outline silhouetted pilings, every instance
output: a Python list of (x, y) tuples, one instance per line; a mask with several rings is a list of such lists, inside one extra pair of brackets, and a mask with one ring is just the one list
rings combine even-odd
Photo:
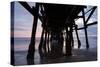
[(35, 38), (37, 26), (38, 18), (39, 6), (39, 4), (36, 4), (34, 16), (33, 26), (32, 31), (31, 37), (31, 41), (29, 46), (27, 58), (34, 58), (35, 46)]
[(78, 48), (80, 48), (81, 44), (80, 40), (79, 39), (77, 28), (78, 27), (75, 23), (75, 22), (74, 20), (74, 24), (76, 35), (78, 44)]
[[(36, 7), (30, 8), (28, 4), (24, 2), (20, 2), (21, 5), (25, 7), (23, 8), (26, 8), (34, 17), (33, 27), (32, 30), (31, 41), (30, 43), (27, 57), (30, 58), (34, 58), (35, 46), (35, 37), (38, 19), (39, 18), (42, 24), (42, 30), (40, 42), (39, 47), (39, 52), (41, 56), (41, 59), (44, 55), (45, 57), (45, 54), (51, 54), (54, 50), (55, 52), (55, 49), (59, 49), (57, 48), (53, 49), (52, 51), (52, 48), (55, 48), (50, 44), (49, 44), (51, 37), (49, 37), (53, 35), (52, 32), (55, 33), (57, 34), (55, 35), (60, 35), (58, 36), (57, 37), (60, 44), (58, 44), (58, 47), (61, 43), (62, 44), (59, 48), (60, 48), (61, 52), (62, 50), (64, 40), (59, 37), (61, 35), (62, 36), (64, 35), (59, 33), (61, 33), (60, 29), (61, 30), (63, 30), (63, 28), (61, 29), (58, 27), (58, 29), (49, 29), (50, 25), (48, 24), (51, 24), (51, 28), (57, 28), (53, 26), (56, 26), (52, 24), (54, 23), (52, 22), (53, 23), (49, 22), (48, 23), (48, 18), (46, 14), (50, 15), (51, 17), (49, 17), (50, 22), (52, 20), (52, 13), (48, 12), (51, 14), (46, 13), (46, 10), (50, 11), (49, 10), (48, 8), (47, 10), (47, 6), (44, 7), (43, 5), (36, 3)], [(65, 31), (66, 29), (66, 40), (65, 38), (66, 47), (65, 52), (66, 50), (66, 56), (71, 56), (72, 54), (72, 46), (74, 46), (73, 29), (74, 31), (75, 30), (77, 38), (78, 44), (78, 48), (80, 48), (81, 44), (80, 40), (79, 39), (78, 30), (84, 29), (85, 33), (86, 42), (86, 46), (87, 50), (89, 48), (88, 37), (87, 30), (87, 26), (92, 25), (97, 23), (98, 22), (87, 24), (87, 23), (92, 15), (94, 11), (96, 8), (97, 7), (94, 7), (90, 10), (92, 10), (90, 14), (86, 20), (85, 17), (84, 7), (78, 7), (78, 9), (76, 5), (73, 9), (73, 6), (72, 8), (68, 6), (69, 10), (68, 8), (67, 12), (72, 9), (71, 13), (67, 15), (69, 16), (67, 17), (71, 17), (69, 18), (66, 17), (66, 16), (62, 17), (58, 17), (59, 18), (63, 18), (58, 21), (58, 22), (62, 20), (65, 20), (65, 17), (68, 19), (66, 20), (70, 20), (69, 22), (71, 23), (64, 23), (67, 25), (63, 26), (64, 28)], [(82, 16), (78, 17), (79, 18), (83, 18), (84, 27), (80, 28), (79, 29), (75, 23), (74, 19), (78, 16), (75, 15), (78, 14), (81, 10), (82, 12)], [(41, 9), (40, 13), (41, 11), (41, 15), (40, 17), (39, 11), (39, 7), (41, 8), (40, 11)], [(61, 15), (61, 16), (65, 15), (64, 13), (59, 15)], [(65, 11), (65, 6), (63, 6), (64, 8)], [(53, 9), (50, 7), (49, 5), (50, 9)], [(59, 25), (60, 27), (60, 23), (58, 23)], [(57, 17), (55, 16), (56, 18), (55, 19), (57, 19)], [(58, 32), (59, 29), (60, 32)], [(57, 7), (56, 9), (58, 10)], [(62, 12), (61, 9), (60, 11)], [(54, 30), (56, 31), (51, 31)], [(58, 20), (54, 20), (56, 21)], [(67, 9), (67, 6), (66, 7)], [(74, 29), (73, 28), (74, 26)]]
[[(72, 42), (72, 30), (73, 30), (73, 22), (70, 20), (69, 23), (66, 24), (66, 38), (65, 41), (67, 41), (65, 42), (66, 43), (66, 56), (71, 56), (72, 55), (72, 46), (71, 46), (71, 42)], [(71, 23), (69, 24), (69, 23)]]
[(45, 31), (44, 42), (43, 44), (44, 54), (48, 53), (47, 52), (47, 47), (46, 49), (47, 41), (47, 32)]
[(97, 7), (93, 7), (91, 12), (87, 18), (86, 20), (85, 16), (85, 12), (83, 8), (82, 13), (83, 17), (84, 29), (86, 42), (86, 47), (88, 50), (89, 46), (88, 40), (87, 27), (87, 23), (94, 12), (96, 8)]
[(48, 51), (47, 49), (48, 53), (50, 50), (49, 43), (50, 37), (49, 39), (50, 34), (48, 32), (47, 35), (47, 47)]
[(87, 32), (87, 28), (85, 20), (86, 20), (85, 17), (84, 8), (82, 11), (83, 17), (84, 29), (86, 41), (86, 48), (88, 49), (89, 48), (88, 37)]
[(43, 35), (44, 37), (44, 29), (42, 29), (42, 31), (40, 41), (39, 46), (39, 50), (41, 50), (43, 45), (42, 46), (44, 38)]

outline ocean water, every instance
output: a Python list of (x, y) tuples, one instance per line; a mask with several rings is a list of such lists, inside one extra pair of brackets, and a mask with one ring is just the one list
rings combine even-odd
[[(17, 51), (27, 51), (28, 49), (28, 47), (30, 43), (30, 38), (14, 38), (14, 50)], [(90, 36), (88, 39), (90, 48), (96, 48), (97, 46), (97, 37), (95, 36)], [(85, 49), (86, 47), (85, 37), (80, 37), (81, 44), (81, 48), (79, 49)], [(40, 37), (36, 38), (35, 44), (36, 42), (35, 47), (37, 49), (38, 49), (39, 41), (40, 43), (40, 38), (38, 38)], [(77, 48), (78, 44), (77, 41), (77, 40), (78, 39), (74, 38), (74, 48), (78, 49)]]
[[(27, 52), (30, 42), (30, 38), (14, 38), (14, 50), (15, 54), (14, 52), (15, 60), (15, 65), (26, 65), (27, 64), (26, 55), (27, 57)], [(92, 51), (96, 52), (97, 46), (97, 37), (95, 36), (90, 36), (89, 39), (89, 43), (91, 51), (94, 52)], [(35, 55), (34, 58), (35, 56), (34, 63), (35, 64), (41, 64), (40, 61), (40, 57), (38, 51), (38, 47), (40, 40), (40, 38), (36, 38), (36, 39), (35, 43), (36, 42), (35, 46), (36, 52), (35, 50)], [(79, 49), (86, 49), (86, 46), (85, 37), (80, 37), (81, 44), (81, 48)], [(74, 47), (76, 50), (78, 45), (77, 44), (77, 40), (78, 39), (74, 38)], [(93, 57), (92, 56), (92, 58), (93, 58)]]

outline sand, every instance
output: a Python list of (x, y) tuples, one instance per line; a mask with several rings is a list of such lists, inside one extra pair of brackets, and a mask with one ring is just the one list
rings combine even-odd
[[(89, 61), (96, 61), (97, 59), (97, 52), (96, 48), (92, 48), (87, 50), (83, 49), (73, 49), (72, 52), (72, 56), (63, 56), (58, 58), (48, 59), (46, 58), (40, 59), (40, 57), (37, 49), (35, 52), (35, 56), (34, 60), (31, 60), (31, 61), (33, 65), (38, 64), (43, 64), (56, 63), (62, 63), (75, 62)], [(28, 63), (27, 59), (26, 61), (27, 51), (16, 51), (15, 54), (15, 65), (27, 65), (27, 61)], [(34, 63), (33, 64), (33, 62), (34, 62)]]

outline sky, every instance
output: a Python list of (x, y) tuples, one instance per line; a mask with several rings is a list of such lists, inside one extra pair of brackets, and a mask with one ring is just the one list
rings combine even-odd
[[(31, 37), (32, 26), (34, 18), (34, 16), (32, 16), (25, 8), (24, 9), (22, 5), (21, 5), (17, 2), (15, 2), (15, 4), (14, 11), (15, 9), (14, 14), (14, 37)], [(41, 33), (41, 23), (38, 19), (38, 24), (36, 34), (37, 37), (40, 37)], [(30, 4), (31, 4), (31, 3), (30, 2)], [(33, 3), (33, 5), (34, 5), (34, 4)]]
[[(34, 16), (33, 16), (21, 5), (17, 2), (15, 2), (14, 11), (15, 9), (14, 14), (14, 31), (11, 32), (14, 32), (14, 37), (31, 37), (32, 26), (34, 18)], [(87, 31), (88, 29), (88, 35), (91, 36), (97, 36), (97, 25), (93, 25), (93, 26), (88, 27)], [(42, 28), (41, 27), (41, 23), (38, 19), (37, 31), (36, 32), (36, 37), (40, 37), (41, 35)], [(97, 20), (97, 10), (96, 10), (93, 15), (89, 21), (89, 23), (90, 23)], [(83, 20), (81, 19), (79, 19), (75, 22), (80, 26), (78, 27), (82, 27), (84, 25), (82, 24)], [(78, 31), (78, 32), (80, 36), (84, 36), (84, 30), (82, 30)], [(32, 4), (34, 7), (35, 4), (30, 2), (28, 3), (32, 8)], [(84, 10), (86, 11), (92, 7), (90, 6), (89, 5), (87, 10)], [(87, 13), (86, 18), (88, 15)], [(82, 13), (78, 14), (81, 15), (81, 14)]]

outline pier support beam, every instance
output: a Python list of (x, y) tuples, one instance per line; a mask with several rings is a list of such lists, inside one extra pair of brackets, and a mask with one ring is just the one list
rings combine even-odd
[(44, 29), (43, 27), (41, 37), (39, 45), (39, 50), (43, 50), (42, 49), (44, 39), (43, 35), (44, 37)]
[(85, 17), (84, 8), (82, 11), (83, 17), (84, 29), (86, 42), (86, 47), (88, 50), (89, 46), (88, 40), (87, 29), (87, 25), (86, 27), (87, 22), (85, 21)]
[(41, 59), (42, 60), (44, 55), (43, 52), (42, 48), (43, 49), (44, 36), (44, 29), (43, 27), (41, 37), (38, 49), (39, 49), (40, 60)]
[(48, 53), (50, 51), (49, 46), (49, 33), (47, 33), (47, 43)]
[[(89, 24), (87, 24), (89, 20), (93, 14), (95, 10), (97, 7), (95, 6), (90, 10), (92, 10), (88, 17), (87, 18), (86, 20), (85, 17), (85, 13), (83, 8), (82, 10), (83, 20), (84, 24), (84, 28), (86, 41), (86, 46), (87, 50), (89, 47), (88, 38), (87, 29), (87, 25)], [(87, 13), (88, 13), (88, 12), (87, 11)]]
[(28, 53), (27, 58), (34, 58), (35, 46), (35, 38), (37, 26), (38, 18), (39, 5), (40, 4), (36, 4), (34, 16), (33, 26), (32, 31), (31, 37), (31, 41), (29, 45)]
[(71, 44), (72, 40), (72, 21), (69, 22), (71, 23), (67, 26), (66, 27), (66, 40), (65, 38), (66, 42), (66, 56), (71, 56), (72, 54), (72, 48)]
[(46, 54), (47, 50), (46, 46), (47, 44), (47, 31), (45, 31), (45, 34), (43, 46), (44, 54)]
[(81, 46), (81, 43), (79, 39), (77, 28), (77, 25), (75, 25), (75, 29), (77, 40), (78, 44), (78, 48), (82, 47)]
[(72, 39), (71, 46), (74, 47), (74, 43), (73, 32), (72, 33), (72, 37), (71, 41)]

